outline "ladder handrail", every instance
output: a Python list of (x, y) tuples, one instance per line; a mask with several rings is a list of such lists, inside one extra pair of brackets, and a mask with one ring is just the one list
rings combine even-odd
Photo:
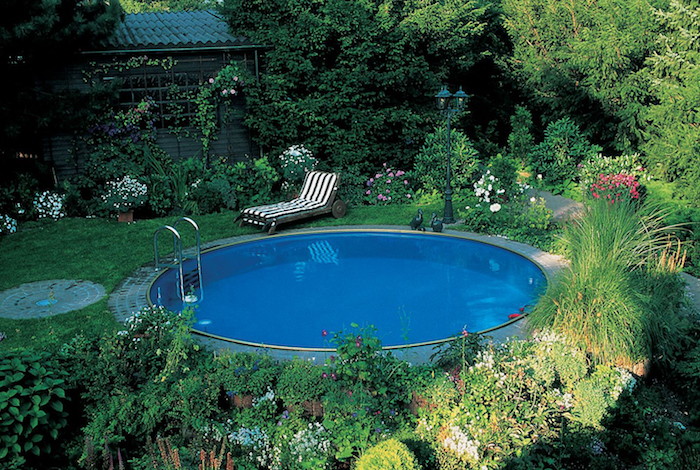
[[(154, 234), (154, 248), (155, 264), (156, 270), (160, 270), (161, 266), (159, 258), (158, 245), (158, 236), (163, 230), (167, 230), (171, 232), (173, 236), (173, 251), (175, 258), (174, 260), (177, 264), (179, 272), (179, 279), (183, 279), (183, 266), (182, 245), (180, 233), (175, 228), (165, 224), (157, 229)], [(181, 281), (180, 286), (180, 298), (184, 300), (184, 288)]]
[[(180, 298), (183, 302), (187, 302), (184, 287), (184, 277), (183, 264), (184, 260), (182, 246), (182, 238), (180, 233), (177, 229), (178, 224), (183, 221), (188, 222), (194, 228), (196, 237), (195, 250), (196, 264), (199, 286), (199, 296), (194, 302), (203, 300), (203, 289), (201, 263), (201, 245), (199, 227), (194, 220), (188, 217), (181, 217), (172, 226), (166, 225), (159, 227), (154, 234), (154, 251), (156, 271), (163, 267), (178, 267), (179, 290)], [(171, 232), (173, 236), (173, 251), (175, 258), (172, 264), (160, 264), (158, 248), (158, 235), (165, 230)]]
[[(200, 289), (200, 295), (198, 299), (200, 302), (203, 298), (203, 285), (202, 281), (201, 258), (201, 253), (200, 230), (198, 224), (192, 219), (188, 217), (183, 216), (176, 221), (173, 225), (173, 227), (177, 232), (177, 227), (179, 223), (184, 221), (189, 223), (194, 228), (196, 241), (195, 248), (195, 253), (197, 270)], [(182, 298), (184, 301), (184, 294)]]

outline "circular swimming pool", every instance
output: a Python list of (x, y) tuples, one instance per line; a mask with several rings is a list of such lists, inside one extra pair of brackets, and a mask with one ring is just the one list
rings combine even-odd
[[(465, 327), (471, 332), (485, 331), (506, 323), (525, 306), (533, 303), (546, 282), (543, 272), (535, 263), (516, 253), (485, 243), (443, 234), (396, 231), (361, 231), (319, 232), (277, 236), (224, 246), (203, 253), (201, 258), (203, 287), (195, 303), (196, 331), (218, 338), (244, 344), (278, 348), (322, 350), (334, 346), (327, 342), (334, 332), (348, 330), (353, 323), (363, 326), (374, 325), (384, 347), (401, 347), (440, 342), (455, 336)], [(185, 305), (178, 295), (176, 270), (169, 269), (159, 275), (149, 289), (149, 302), (180, 312)], [(194, 260), (187, 260), (184, 273), (197, 269)]]

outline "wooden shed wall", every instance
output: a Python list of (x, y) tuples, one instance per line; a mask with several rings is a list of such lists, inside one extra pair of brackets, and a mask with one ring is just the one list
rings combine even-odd
[[(234, 61), (247, 67), (251, 73), (257, 72), (254, 51), (238, 51), (234, 53), (224, 51), (218, 52), (189, 54), (177, 53), (148, 54), (151, 59), (162, 59), (173, 56), (177, 64), (170, 69), (157, 66), (143, 66), (125, 71), (111, 70), (107, 73), (93, 74), (87, 81), (84, 71), (98, 69), (117, 60), (125, 60), (130, 57), (100, 56), (68, 65), (47, 78), (42, 87), (46, 89), (88, 92), (93, 84), (118, 79), (122, 82), (119, 95), (119, 105), (125, 109), (132, 107), (140, 101), (145, 94), (154, 98), (159, 105), (159, 118), (156, 122), (156, 143), (175, 159), (203, 156), (199, 130), (193, 127), (185, 126), (175, 134), (167, 111), (169, 100), (168, 91), (174, 82), (182, 91), (195, 89), (212, 77), (224, 66)], [(246, 108), (243, 98), (238, 97), (228, 105), (234, 112), (229, 119), (224, 119), (226, 109), (221, 105), (217, 113), (219, 128), (217, 139), (210, 142), (210, 158), (226, 157), (229, 161), (239, 161), (259, 155), (259, 150), (241, 121)], [(70, 178), (83, 170), (90, 152), (84, 138), (88, 131), (78, 129), (72, 134), (49, 132), (43, 139), (43, 159), (53, 165), (58, 179)], [(183, 110), (186, 119), (196, 111), (192, 103), (181, 100), (177, 103)]]

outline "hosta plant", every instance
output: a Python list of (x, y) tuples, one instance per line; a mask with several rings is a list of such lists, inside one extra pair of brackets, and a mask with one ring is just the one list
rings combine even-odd
[(58, 436), (59, 432), (67, 423), (67, 413), (63, 410), (67, 400), (64, 379), (66, 374), (51, 357), (48, 353), (41, 353), (28, 350), (14, 350), (0, 354), (0, 461), (13, 461), (21, 462), (30, 457), (45, 455), (51, 452), (51, 444)]

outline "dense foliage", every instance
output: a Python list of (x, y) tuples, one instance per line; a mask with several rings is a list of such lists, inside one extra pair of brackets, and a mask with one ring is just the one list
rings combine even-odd
[(319, 158), (343, 167), (371, 164), (375, 167), (385, 162), (403, 161), (415, 154), (437, 115), (431, 101), (441, 81), (449, 79), (450, 70), (467, 70), (491, 49), (488, 33), (489, 5), (476, 2), (428, 2), (420, 5), (396, 2), (289, 2), (283, 1), (229, 0), (224, 3), (224, 10), (234, 30), (244, 32), (260, 43), (274, 46), (266, 56), (266, 70), (258, 86), (251, 88), (248, 97), (249, 112), (247, 122), (261, 143), (275, 151), (296, 142), (305, 142)]

